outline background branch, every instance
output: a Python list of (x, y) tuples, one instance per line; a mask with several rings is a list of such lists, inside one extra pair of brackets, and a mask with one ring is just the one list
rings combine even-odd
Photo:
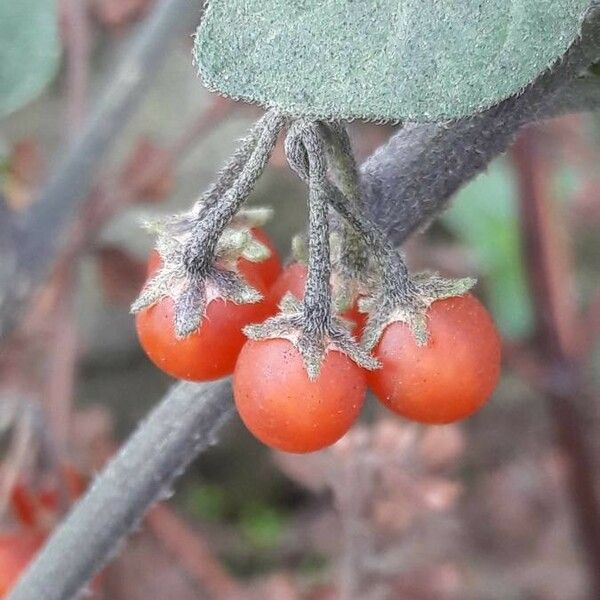
[(541, 141), (534, 129), (520, 136), (512, 149), (511, 156), (516, 169), (519, 188), (523, 254), (536, 321), (535, 349), (543, 366), (544, 390), (557, 439), (565, 457), (568, 481), (566, 489), (571, 498), (575, 523), (578, 529), (583, 558), (587, 567), (590, 600), (600, 598), (600, 497), (596, 489), (594, 455), (589, 443), (586, 424), (589, 418), (585, 410), (586, 391), (583, 382), (580, 352), (582, 337), (572, 285), (570, 261), (565, 232), (560, 229), (561, 220), (552, 201), (552, 173), (543, 154)]
[(170, 390), (165, 398), (95, 481), (88, 492), (54, 534), (10, 595), (10, 600), (71, 600), (97, 571), (113, 556), (118, 541), (139, 522), (149, 507), (157, 501), (170, 495), (173, 481), (199, 452), (216, 441), (219, 430), (233, 410), (229, 379), (204, 384), (178, 383)]
[(213, 555), (210, 540), (205, 540), (184, 521), (163, 503), (159, 503), (147, 514), (146, 523), (155, 536), (167, 550), (178, 559), (178, 563), (199, 583), (210, 598), (215, 600), (236, 599), (244, 597), (242, 585), (229, 575), (219, 561)]
[(89, 11), (88, 3), (84, 0), (61, 0), (59, 4), (59, 10), (64, 31), (64, 42), (66, 53), (66, 86), (68, 90), (66, 119), (67, 133), (70, 139), (74, 139), (84, 122), (86, 113), (89, 85), (89, 60), (91, 48), (91, 35), (88, 11)]
[(99, 162), (110, 148), (139, 103), (150, 80), (157, 71), (168, 46), (175, 36), (189, 26), (199, 14), (198, 6), (189, 0), (159, 0), (138, 34), (117, 71), (111, 79), (111, 84), (98, 105), (93, 117), (85, 127), (83, 133), (69, 149), (60, 167), (20, 221), (14, 220), (14, 243), (8, 253), (3, 256), (3, 267), (0, 271), (0, 338), (4, 337), (14, 326), (34, 291), (47, 275), (60, 249), (67, 230), (75, 218), (78, 208), (86, 199), (93, 183), (93, 178)]

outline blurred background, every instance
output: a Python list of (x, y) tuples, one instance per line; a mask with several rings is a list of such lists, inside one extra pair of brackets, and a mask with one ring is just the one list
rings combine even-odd
[[(281, 455), (259, 445), (235, 418), (217, 444), (199, 458), (177, 484), (173, 498), (156, 508), (91, 588), (92, 597), (112, 600), (234, 598), (254, 599), (569, 600), (600, 597), (599, 433), (600, 335), (600, 115), (564, 117), (524, 131), (514, 147), (459, 193), (448, 212), (405, 246), (411, 269), (436, 269), (448, 275), (479, 277), (476, 293), (491, 310), (504, 337), (504, 367), (501, 383), (487, 407), (464, 424), (434, 428), (409, 424), (384, 412), (370, 398), (359, 425), (331, 449), (308, 456)], [(109, 457), (172, 384), (140, 351), (128, 307), (143, 283), (152, 239), (140, 226), (144, 219), (186, 208), (208, 184), (260, 111), (208, 93), (196, 77), (191, 59), (192, 37), (200, 10), (183, 11), (170, 31), (127, 120), (123, 116), (106, 156), (94, 165), (94, 184), (70, 226), (51, 274), (0, 347), (0, 590), (11, 573), (4, 558), (16, 550), (29, 557)], [(115, 74), (157, 4), (151, 0), (63, 0), (58, 3), (58, 30), (36, 29), (43, 56), (57, 65), (39, 64), (38, 79), (20, 101), (0, 113), (0, 220), (25, 214), (58, 166), (68, 147), (85, 129), (86, 119), (106, 89), (119, 89)], [(266, 227), (284, 258), (288, 255), (290, 238), (305, 225), (305, 190), (287, 167), (280, 145), (250, 202), (275, 208), (275, 217)], [(358, 158), (363, 159), (395, 132), (392, 126), (352, 123), (349, 130)]]

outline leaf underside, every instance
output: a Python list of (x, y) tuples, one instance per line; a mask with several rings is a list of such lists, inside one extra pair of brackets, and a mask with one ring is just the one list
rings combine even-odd
[(278, 108), (289, 114), (325, 118), (384, 120), (436, 121), (461, 117), (478, 112), (518, 92), (564, 54), (579, 35), (582, 20), (591, 0), (211, 0), (196, 38), (195, 57), (201, 76), (208, 87), (227, 96)]
[(36, 97), (53, 78), (58, 68), (60, 52), (57, 25), (56, 0), (2, 0), (0, 4), (0, 118), (19, 108), (26, 103)]

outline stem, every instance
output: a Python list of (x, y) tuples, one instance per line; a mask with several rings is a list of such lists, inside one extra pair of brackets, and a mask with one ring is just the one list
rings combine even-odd
[[(228, 192), (239, 178), (245, 167), (249, 162), (258, 145), (262, 133), (269, 117), (269, 113), (267, 113), (254, 124), (247, 136), (243, 138), (233, 154), (226, 164), (219, 172), (215, 181), (201, 197), (200, 204), (206, 208), (213, 205)], [(203, 211), (199, 211), (201, 215)]]
[(336, 186), (330, 183), (326, 183), (327, 197), (334, 208), (355, 230), (361, 236), (365, 246), (372, 249), (372, 254), (379, 265), (383, 288), (390, 295), (390, 299), (394, 299), (401, 302), (412, 293), (412, 285), (407, 267), (399, 252), (392, 245), (385, 235), (370, 218), (367, 214), (362, 214), (344, 195)]
[(600, 598), (600, 500), (596, 486), (594, 453), (588, 446), (586, 432), (586, 417), (581, 405), (581, 398), (585, 396), (577, 351), (577, 336), (578, 326), (575, 307), (570, 292), (570, 270), (567, 259), (568, 251), (557, 232), (558, 221), (552, 219), (550, 203), (551, 195), (550, 187), (552, 179), (540, 154), (540, 147), (534, 130), (530, 130), (519, 139), (512, 152), (520, 189), (522, 230), (524, 251), (523, 256), (528, 271), (530, 288), (537, 320), (537, 351), (544, 361), (548, 377), (547, 388), (548, 405), (559, 443), (567, 460), (569, 482), (567, 489), (570, 494), (580, 540), (588, 570), (590, 600)]
[[(361, 192), (359, 175), (350, 140), (345, 126), (341, 123), (323, 123), (323, 129), (327, 136), (328, 142), (327, 146), (334, 176), (334, 180), (342, 192), (359, 210), (363, 210), (364, 202)], [(345, 222), (343, 226), (343, 250), (341, 258), (341, 267), (346, 273), (355, 278), (360, 278), (368, 266), (368, 257), (367, 250), (360, 236), (349, 223)]]
[(47, 352), (48, 363), (46, 368), (48, 372), (45, 388), (45, 405), (50, 434), (59, 456), (62, 461), (67, 454), (71, 431), (75, 393), (78, 355), (78, 335), (75, 306), (78, 272), (77, 263), (63, 263), (55, 276), (55, 284), (57, 288), (55, 303), (51, 314), (53, 321), (53, 328)]
[(331, 289), (329, 284), (331, 272), (329, 238), (328, 205), (320, 182), (311, 179), (309, 183), (309, 258), (308, 271), (304, 295), (303, 307), (305, 328), (307, 332), (326, 333), (331, 322)]
[(330, 281), (331, 271), (329, 237), (328, 205), (325, 187), (327, 175), (327, 157), (323, 140), (318, 130), (318, 123), (299, 119), (292, 123), (285, 141), (285, 151), (290, 166), (309, 187), (309, 262), (303, 302), (304, 324), (304, 333), (309, 337), (313, 334), (324, 334), (329, 331), (331, 323), (331, 296)]
[(211, 444), (224, 423), (233, 412), (228, 379), (204, 384), (180, 383), (171, 389), (164, 401), (151, 414), (146, 421), (123, 447), (50, 539), (8, 597), (12, 600), (71, 600), (90, 578), (114, 555), (118, 543), (138, 522), (147, 509), (159, 499), (170, 494), (173, 482), (197, 454)]
[(342, 191), (355, 205), (359, 207), (364, 204), (360, 188), (360, 182), (358, 170), (349, 136), (346, 127), (340, 122), (327, 123), (323, 122), (322, 127), (327, 136), (329, 143), (327, 147), (330, 152), (329, 154), (334, 166), (334, 177), (338, 186)]
[[(265, 169), (276, 142), (279, 134), (285, 123), (285, 118), (276, 111), (270, 111), (259, 124), (260, 134), (252, 151), (240, 174), (218, 203), (213, 204), (205, 215), (201, 215), (193, 229), (190, 241), (185, 251), (184, 260), (188, 272), (195, 277), (203, 277), (212, 266), (217, 244), (221, 235), (251, 193), (258, 179)], [(221, 193), (223, 182), (219, 182), (213, 193)], [(222, 181), (228, 181), (227, 177)]]
[(291, 167), (311, 186), (318, 184), (319, 192), (361, 237), (361, 243), (374, 250), (373, 254), (380, 268), (383, 287), (391, 300), (403, 301), (412, 291), (412, 286), (407, 268), (401, 256), (374, 222), (366, 215), (361, 212), (360, 208), (343, 194), (338, 187), (328, 180), (324, 164), (325, 158), (324, 144), (318, 124), (304, 121), (295, 121), (286, 139), (286, 151)]

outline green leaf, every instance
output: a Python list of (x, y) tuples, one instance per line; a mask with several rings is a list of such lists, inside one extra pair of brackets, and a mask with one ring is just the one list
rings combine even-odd
[(519, 91), (563, 55), (579, 34), (584, 14), (591, 0), (211, 0), (196, 38), (195, 57), (200, 73), (207, 87), (228, 96), (279, 108), (285, 112), (319, 118), (432, 121), (469, 115), (495, 104)]
[(531, 333), (533, 326), (533, 318), (521, 256), (519, 223), (517, 212), (517, 194), (511, 172), (503, 161), (495, 161), (490, 167), (487, 173), (479, 176), (461, 191), (450, 208), (442, 217), (444, 224), (473, 251), (485, 276), (483, 281), (491, 311), (504, 336), (508, 338), (521, 338)]
[(242, 532), (248, 541), (255, 547), (264, 549), (271, 548), (277, 545), (283, 532), (284, 524), (283, 516), (274, 508), (260, 504), (249, 504), (242, 512), (240, 520), (240, 527)]
[(1, 0), (0, 5), (0, 118), (17, 109), (37, 96), (54, 77), (59, 63), (60, 50), (57, 27), (56, 5), (54, 0)]
[(218, 522), (225, 520), (226, 515), (228, 508), (228, 500), (222, 486), (196, 483), (185, 490), (186, 508), (197, 518), (205, 521)]

